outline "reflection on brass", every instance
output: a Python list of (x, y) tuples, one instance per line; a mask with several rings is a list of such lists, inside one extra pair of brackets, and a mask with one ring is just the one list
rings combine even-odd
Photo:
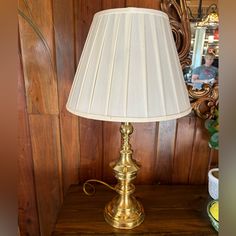
[(219, 17), (217, 13), (215, 12), (213, 12), (211, 13), (205, 17), (202, 21), (197, 24), (198, 27), (204, 27), (216, 25), (219, 23)]
[(182, 68), (186, 68), (185, 67), (190, 65), (191, 64), (191, 60), (189, 57), (189, 53), (191, 45), (191, 33), (189, 19), (188, 17), (186, 1), (184, 0), (162, 0), (161, 3), (161, 10), (166, 13), (169, 17), (171, 26), (175, 41), (179, 57)]
[(203, 119), (209, 119), (213, 117), (215, 109), (218, 105), (219, 92), (218, 89), (218, 85), (217, 83), (213, 85), (214, 86), (208, 84), (204, 84), (202, 90), (194, 89), (191, 85), (187, 85), (188, 90), (192, 107), (194, 111), (197, 116)]
[(133, 131), (133, 127), (130, 123), (126, 122), (121, 124), (120, 130), (122, 138), (122, 143), (120, 153), (120, 157), (117, 162), (111, 163), (111, 167), (113, 168), (115, 175), (118, 180), (118, 184), (114, 187), (116, 191), (119, 195), (113, 198), (111, 202), (106, 205), (104, 213), (105, 220), (114, 227), (122, 229), (131, 229), (139, 225), (143, 222), (144, 218), (144, 210), (141, 204), (136, 199), (132, 194), (135, 190), (135, 186), (130, 182), (136, 178), (137, 172), (140, 168), (136, 161), (132, 159), (132, 152), (131, 146), (129, 142), (130, 136)]

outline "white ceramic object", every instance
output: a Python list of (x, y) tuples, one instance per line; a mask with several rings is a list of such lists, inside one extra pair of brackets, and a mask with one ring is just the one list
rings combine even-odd
[(213, 168), (215, 169), (211, 169), (208, 173), (208, 190), (211, 197), (216, 200), (217, 198), (218, 200), (219, 194), (219, 179), (213, 175), (213, 172), (218, 172), (219, 174), (219, 168)]

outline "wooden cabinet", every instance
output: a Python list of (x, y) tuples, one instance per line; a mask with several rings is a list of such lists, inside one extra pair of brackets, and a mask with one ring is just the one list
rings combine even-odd
[(105, 204), (111, 200), (116, 193), (102, 186), (97, 186), (97, 190), (94, 196), (88, 196), (84, 194), (81, 186), (77, 185), (73, 185), (70, 189), (65, 199), (64, 204), (59, 214), (53, 234), (55, 236), (68, 235), (160, 235), (164, 236), (171, 235), (179, 236), (194, 235), (200, 236), (217, 235), (217, 233), (212, 227), (207, 215), (206, 208), (207, 204), (210, 199), (208, 194), (206, 185), (137, 185), (135, 195), (143, 204), (145, 211), (145, 221), (139, 226), (131, 230), (124, 230), (116, 229), (107, 224), (103, 217), (103, 212)]

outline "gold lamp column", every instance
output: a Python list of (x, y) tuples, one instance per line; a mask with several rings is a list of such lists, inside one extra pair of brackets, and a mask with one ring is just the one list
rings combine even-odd
[(129, 142), (130, 136), (133, 132), (133, 127), (130, 123), (126, 122), (121, 124), (120, 130), (122, 138), (122, 143), (120, 153), (120, 157), (118, 161), (110, 164), (113, 169), (118, 182), (115, 189), (119, 195), (106, 205), (104, 213), (105, 219), (109, 224), (117, 228), (126, 229), (130, 229), (135, 227), (139, 225), (143, 222), (144, 218), (144, 210), (140, 202), (138, 202), (134, 196), (131, 196), (135, 190), (135, 186), (130, 182), (136, 178), (137, 172), (139, 170), (139, 166), (136, 161), (132, 159), (132, 152), (131, 146)]
[(118, 182), (114, 188), (101, 181), (92, 179), (85, 182), (84, 189), (85, 193), (87, 184), (94, 182), (102, 183), (116, 191), (118, 195), (105, 206), (104, 215), (106, 221), (114, 227), (122, 229), (131, 229), (141, 224), (144, 220), (144, 210), (140, 202), (135, 199), (134, 194), (135, 187), (132, 182), (135, 178), (140, 167), (132, 157), (132, 150), (129, 141), (133, 128), (130, 122), (153, 122), (174, 119), (187, 115), (191, 110), (188, 94), (184, 81), (182, 71), (168, 17), (165, 13), (157, 10), (140, 8), (118, 8), (101, 11), (95, 14), (89, 31), (66, 106), (67, 110), (76, 115), (90, 119), (122, 123), (120, 129), (122, 140), (119, 160), (111, 164)]

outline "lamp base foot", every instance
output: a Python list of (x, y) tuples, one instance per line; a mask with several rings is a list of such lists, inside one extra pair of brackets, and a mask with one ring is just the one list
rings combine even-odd
[(125, 204), (127, 203), (121, 200), (123, 199), (119, 196), (115, 196), (106, 206), (104, 212), (104, 216), (107, 223), (116, 228), (123, 229), (131, 229), (136, 227), (141, 224), (144, 220), (145, 214), (144, 216), (144, 211), (143, 207), (139, 201), (137, 201), (135, 197), (131, 196), (130, 196), (128, 201), (128, 205)]

